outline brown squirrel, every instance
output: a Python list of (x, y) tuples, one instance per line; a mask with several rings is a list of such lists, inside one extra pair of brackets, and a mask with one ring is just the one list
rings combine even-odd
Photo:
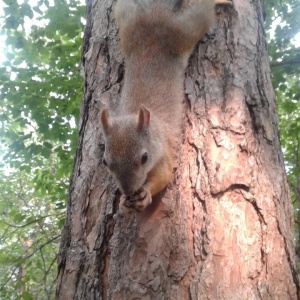
[(214, 18), (214, 8), (216, 4), (232, 4), (231, 0), (195, 0), (193, 4), (183, 7), (183, 0), (118, 0), (114, 11), (119, 30), (121, 49), (125, 59), (125, 77), (120, 102), (116, 111), (110, 112), (106, 109), (101, 110), (101, 120), (105, 142), (105, 150), (103, 163), (107, 166), (123, 194), (120, 203), (120, 207), (125, 213), (144, 210), (152, 201), (152, 196), (161, 191), (172, 180), (174, 147), (180, 132), (184, 89), (183, 85), (185, 69), (189, 58), (196, 44), (212, 23)]

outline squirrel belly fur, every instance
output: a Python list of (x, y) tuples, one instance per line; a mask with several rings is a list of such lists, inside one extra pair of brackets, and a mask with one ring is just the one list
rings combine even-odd
[(215, 13), (214, 9), (216, 4), (232, 4), (230, 0), (196, 0), (186, 7), (182, 7), (182, 0), (118, 0), (114, 11), (119, 30), (120, 44), (125, 60), (125, 75), (120, 102), (116, 110), (112, 112), (105, 108), (101, 112), (100, 116), (105, 143), (105, 150), (103, 162), (108, 168), (122, 193), (120, 204), (120, 208), (125, 214), (135, 211), (143, 211), (152, 201), (152, 196), (163, 190), (172, 179), (174, 150), (176, 146), (176, 141), (180, 135), (184, 92), (184, 73), (190, 56), (196, 44), (213, 22)]

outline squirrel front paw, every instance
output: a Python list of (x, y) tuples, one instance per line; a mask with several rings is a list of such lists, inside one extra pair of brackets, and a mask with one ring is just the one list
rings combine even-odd
[(130, 196), (122, 195), (120, 201), (119, 208), (124, 214), (128, 216), (134, 212), (136, 211), (136, 210), (133, 204), (130, 199)]
[(131, 196), (122, 195), (120, 200), (120, 204), (119, 207), (121, 211), (123, 211), (124, 214), (129, 215), (134, 212), (142, 212), (152, 201), (152, 197), (150, 191), (146, 190), (142, 187), (141, 189)]
[(147, 206), (151, 204), (152, 200), (151, 192), (143, 188), (141, 188), (141, 189), (131, 196), (130, 200), (133, 206), (135, 207), (136, 211), (140, 212), (144, 211)]

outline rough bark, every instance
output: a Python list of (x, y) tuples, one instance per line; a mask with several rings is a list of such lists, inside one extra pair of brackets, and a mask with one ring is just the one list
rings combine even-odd
[(173, 184), (162, 194), (155, 198), (153, 203), (146, 211), (127, 220), (118, 213), (119, 193), (105, 167), (100, 163), (104, 148), (100, 128), (99, 111), (105, 101), (112, 107), (117, 106), (123, 78), (123, 62), (118, 46), (117, 33), (112, 14), (112, 0), (96, 0), (88, 2), (87, 19), (83, 48), (83, 58), (85, 74), (85, 92), (81, 112), (79, 140), (71, 182), (66, 223), (63, 231), (59, 259), (57, 299), (277, 299), (299, 299), (299, 285), (294, 256), (292, 210), (277, 129), (277, 121), (263, 26), (262, 3), (258, 0), (250, 1), (234, 0), (233, 8), (219, 9), (214, 26), (202, 40), (192, 56), (186, 76), (186, 116)]

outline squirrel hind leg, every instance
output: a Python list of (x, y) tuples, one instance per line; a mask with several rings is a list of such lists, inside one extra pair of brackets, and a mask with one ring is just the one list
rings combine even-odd
[(136, 13), (138, 6), (137, 1), (135, 0), (118, 0), (114, 9), (114, 14), (116, 19), (119, 26), (123, 26), (132, 19), (132, 16)]
[(117, 0), (114, 13), (119, 25), (125, 23), (130, 20), (131, 20), (135, 13), (143, 11), (149, 9), (154, 6), (157, 5), (164, 5), (168, 7), (177, 8), (182, 4), (183, 0), (165, 0), (161, 1), (157, 0)]
[(180, 46), (182, 50), (179, 52), (183, 53), (187, 51), (189, 52), (188, 55), (189, 56), (194, 47), (199, 40), (208, 29), (213, 21), (214, 15), (214, 3), (209, 0), (201, 1), (191, 4), (187, 8), (183, 9), (180, 13), (175, 15), (173, 22), (178, 29), (181, 34), (181, 39)]
[(151, 9), (153, 6), (158, 5), (167, 7), (172, 10), (179, 10), (183, 3), (183, 0), (128, 0), (117, 0), (117, 2), (115, 8), (115, 16), (120, 27), (121, 26), (125, 24), (123, 23), (126, 23), (131, 20), (135, 14), (144, 10)]
[(233, 5), (233, 1), (231, 0), (215, 0), (215, 5)]
[(182, 6), (183, 2), (183, 0), (165, 0), (163, 1), (157, 1), (157, 3), (167, 5), (165, 6), (172, 7), (170, 8), (177, 10), (175, 9), (179, 9)]
[(180, 9), (183, 3), (183, 0), (136, 0), (138, 7), (142, 10), (152, 9), (153, 7), (158, 6), (158, 7), (172, 11), (176, 11)]

